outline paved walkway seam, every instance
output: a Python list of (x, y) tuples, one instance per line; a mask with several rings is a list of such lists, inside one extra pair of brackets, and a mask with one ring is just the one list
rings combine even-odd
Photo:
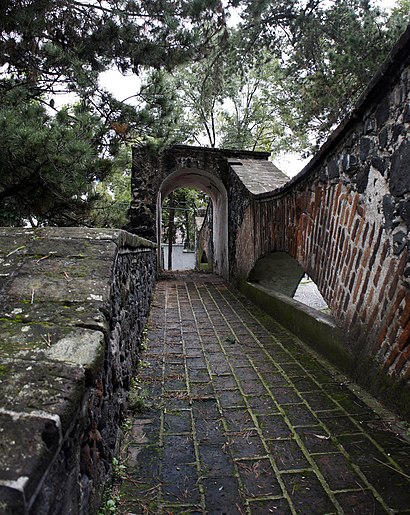
[[(375, 413), (373, 401), (369, 403), (352, 389), (348, 381), (286, 330), (219, 278), (201, 274), (174, 275), (158, 283), (150, 318), (146, 357), (151, 366), (140, 369), (140, 381), (146, 390), (147, 410), (133, 418), (133, 425), (124, 448), (126, 472), (122, 486), (118, 513), (240, 515), (273, 513), (282, 514), (347, 514), (368, 515), (381, 513), (410, 514), (410, 444), (380, 409)], [(141, 426), (146, 431), (141, 439)]]

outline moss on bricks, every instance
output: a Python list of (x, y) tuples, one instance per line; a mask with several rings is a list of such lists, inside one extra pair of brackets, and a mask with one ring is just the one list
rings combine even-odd
[(354, 366), (354, 359), (344, 342), (341, 331), (336, 325), (331, 317), (277, 292), (270, 291), (258, 285), (242, 282), (239, 286), (240, 290), (257, 305), (285, 327), (290, 330), (303, 341), (322, 354), (344, 372), (352, 373)]
[(398, 381), (385, 373), (376, 362), (361, 354), (354, 355), (351, 350), (353, 347), (343, 335), (329, 316), (321, 313), (279, 293), (270, 291), (260, 286), (243, 281), (237, 285), (243, 293), (259, 307), (292, 332), (302, 340), (325, 357), (342, 372), (346, 373), (380, 400), (406, 420), (410, 421), (410, 386), (403, 381)]

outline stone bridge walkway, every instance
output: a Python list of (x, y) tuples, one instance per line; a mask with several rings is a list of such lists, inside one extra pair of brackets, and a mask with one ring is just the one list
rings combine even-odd
[(145, 364), (141, 370), (141, 386), (145, 394), (145, 411), (133, 419), (124, 451), (126, 467), (118, 513), (206, 514), (351, 514), (410, 513), (410, 446), (395, 430), (391, 424), (354, 392), (346, 380), (320, 361), (293, 336), (215, 276), (175, 276), (159, 282), (152, 308)]

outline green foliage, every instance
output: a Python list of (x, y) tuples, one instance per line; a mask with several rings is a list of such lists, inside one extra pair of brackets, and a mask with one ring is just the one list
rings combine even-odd
[[(140, 73), (148, 67), (169, 69), (178, 64), (206, 54), (215, 41), (224, 37), (225, 23), (220, 1), (166, 2), (159, 0), (112, 0), (108, 2), (84, 2), (80, 0), (29, 0), (22, 2), (0, 2), (0, 65), (2, 74), (0, 78), (2, 149), (2, 175), (0, 181), (0, 223), (18, 225), (29, 222), (36, 224), (96, 224), (118, 226), (124, 225), (125, 194), (121, 191), (128, 179), (128, 170), (115, 165), (115, 158), (124, 142), (162, 146), (174, 138), (170, 129), (176, 116), (172, 98), (159, 71), (134, 94), (134, 106), (117, 100), (99, 85), (99, 74), (114, 66), (123, 73)], [(77, 105), (61, 110), (55, 108), (56, 94), (74, 92), (78, 99)]]
[(115, 480), (124, 478), (126, 473), (126, 466), (120, 462), (117, 458), (114, 457), (112, 461), (113, 471), (113, 479)]
[(406, 28), (406, 27), (410, 22), (410, 0), (396, 0), (396, 3), (392, 10), (391, 15), (388, 21), (388, 26), (393, 35), (397, 35), (397, 38)]
[(276, 0), (272, 2), (256, 2), (252, 0), (237, 0), (232, 3), (241, 9), (241, 21), (238, 27), (231, 29), (222, 49), (209, 53), (203, 60), (178, 67), (172, 74), (181, 122), (186, 131), (185, 142), (254, 150), (272, 150), (274, 154), (289, 151), (312, 152), (349, 111), (409, 21), (408, 0), (402, 0), (390, 16), (372, 4), (371, 0), (342, 0), (334, 2)]
[(0, 113), (0, 135), (2, 142), (2, 152), (0, 156), (0, 168), (2, 172), (0, 179), (0, 223), (22, 225), (26, 219), (34, 223), (68, 225), (81, 223), (87, 214), (87, 203), (93, 196), (93, 182), (103, 178), (110, 172), (111, 162), (102, 156), (101, 151), (104, 144), (104, 132), (99, 118), (76, 107), (62, 109), (52, 118), (41, 103), (27, 98), (25, 89), (17, 87), (1, 94)]
[(176, 236), (180, 235), (187, 249), (194, 250), (196, 226), (195, 223), (195, 218), (198, 214), (198, 210), (206, 208), (209, 200), (206, 194), (195, 189), (181, 188), (174, 191), (172, 197), (168, 197), (164, 200), (162, 208), (162, 225), (164, 230), (163, 241), (168, 242), (169, 233), (168, 229), (169, 225), (171, 208), (174, 210), (173, 219), (173, 227), (172, 242), (175, 243)]
[(131, 199), (131, 191), (130, 187), (131, 177), (131, 149), (124, 145), (121, 148), (117, 157), (113, 162), (111, 173), (107, 178), (97, 183), (95, 190), (96, 197), (91, 206), (88, 219), (90, 225), (100, 227), (109, 227), (120, 228), (125, 226), (128, 221), (127, 214)]
[[(39, 224), (125, 226), (129, 194), (130, 166), (124, 144), (150, 145), (154, 152), (177, 141), (256, 150), (272, 150), (275, 154), (289, 150), (313, 151), (350, 109), (409, 20), (410, 0), (399, 0), (389, 16), (376, 7), (371, 0), (339, 0), (333, 3), (314, 0), (277, 0), (273, 1), (231, 0), (228, 8), (237, 8), (242, 20), (236, 28), (227, 26), (227, 9), (220, 0), (195, 0), (168, 2), (161, 0), (111, 0), (107, 2), (84, 2), (80, 0), (27, 0), (14, 2), (0, 2), (0, 130), (2, 141), (0, 188), (0, 223), (7, 225)], [(100, 86), (99, 75), (113, 66), (122, 72), (140, 74), (141, 84), (130, 103), (120, 101)], [(60, 92), (76, 92), (76, 104), (57, 110), (54, 100)], [(187, 226), (193, 227), (192, 221), (179, 221), (177, 214), (176, 223), (192, 239)]]
[(175, 68), (168, 76), (169, 88), (173, 89), (175, 98), (174, 105), (178, 115), (177, 122), (180, 128), (180, 136), (190, 143), (200, 144), (205, 139), (208, 145), (212, 147), (216, 147), (219, 128), (217, 119), (220, 107), (226, 95), (226, 81), (230, 74), (230, 45), (227, 40), (223, 40), (222, 44), (214, 44), (213, 50), (200, 60), (188, 63)]
[[(247, 51), (257, 55), (264, 49), (281, 60), (281, 72), (279, 81), (274, 81), (278, 97), (285, 99), (287, 104), (281, 114), (283, 123), (306, 150), (314, 150), (328, 135), (330, 131), (349, 111), (409, 21), (409, 12), (399, 8), (391, 16), (374, 6), (371, 0), (343, 0), (332, 2), (279, 0), (274, 2), (255, 2), (245, 0), (239, 3), (245, 8), (241, 28), (243, 35), (242, 52)], [(300, 140), (300, 133), (304, 134), (305, 141)], [(308, 138), (312, 144), (305, 144)]]
[(71, 86), (78, 82), (83, 86), (92, 84), (95, 74), (115, 64), (121, 72), (132, 71), (138, 72), (143, 66), (159, 67), (163, 65), (169, 68), (193, 56), (197, 52), (205, 52), (210, 35), (224, 30), (224, 21), (219, 0), (195, 2), (164, 2), (160, 0), (111, 0), (107, 2), (84, 2), (80, 0), (29, 0), (22, 2), (1, 2), (0, 9), (2, 36), (0, 43), (0, 66), (7, 65), (9, 72), (42, 90), (52, 90), (63, 82)]
[(177, 101), (177, 95), (174, 84), (169, 73), (162, 70), (154, 70), (147, 74), (143, 81), (140, 94), (141, 102), (141, 109), (140, 114), (143, 120), (148, 121), (149, 133), (147, 130), (142, 136), (131, 139), (133, 143), (151, 146), (153, 150), (158, 151), (162, 148), (169, 146), (184, 139), (186, 134), (186, 129), (181, 125), (180, 120), (182, 112), (182, 108)]
[(146, 395), (140, 383), (136, 378), (131, 378), (131, 385), (129, 393), (128, 402), (128, 409), (130, 413), (135, 414), (141, 413), (147, 408), (146, 403)]
[(117, 503), (119, 499), (118, 497), (111, 497), (107, 499), (103, 502), (103, 503), (99, 510), (99, 515), (115, 515), (117, 512)]
[[(231, 148), (264, 151), (270, 151), (275, 155), (291, 150), (296, 150), (298, 146), (293, 138), (289, 138), (288, 124), (287, 99), (281, 85), (285, 77), (277, 59), (271, 59), (264, 51), (259, 58), (249, 62), (247, 66), (242, 68), (241, 73), (233, 74), (227, 83), (227, 97), (222, 106), (219, 117), (221, 125), (221, 147), (226, 148)], [(306, 142), (301, 134), (298, 144), (303, 148)]]

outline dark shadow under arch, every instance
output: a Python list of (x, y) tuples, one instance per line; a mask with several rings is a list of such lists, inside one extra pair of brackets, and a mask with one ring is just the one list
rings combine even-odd
[(292, 298), (299, 284), (305, 273), (302, 267), (288, 254), (284, 252), (273, 252), (259, 259), (249, 274), (248, 281), (258, 283), (268, 289), (272, 289)]
[(257, 283), (266, 288), (283, 294), (318, 310), (328, 310), (327, 303), (323, 298), (313, 280), (307, 276), (304, 270), (295, 259), (285, 252), (274, 252), (259, 259), (249, 274), (248, 281)]

